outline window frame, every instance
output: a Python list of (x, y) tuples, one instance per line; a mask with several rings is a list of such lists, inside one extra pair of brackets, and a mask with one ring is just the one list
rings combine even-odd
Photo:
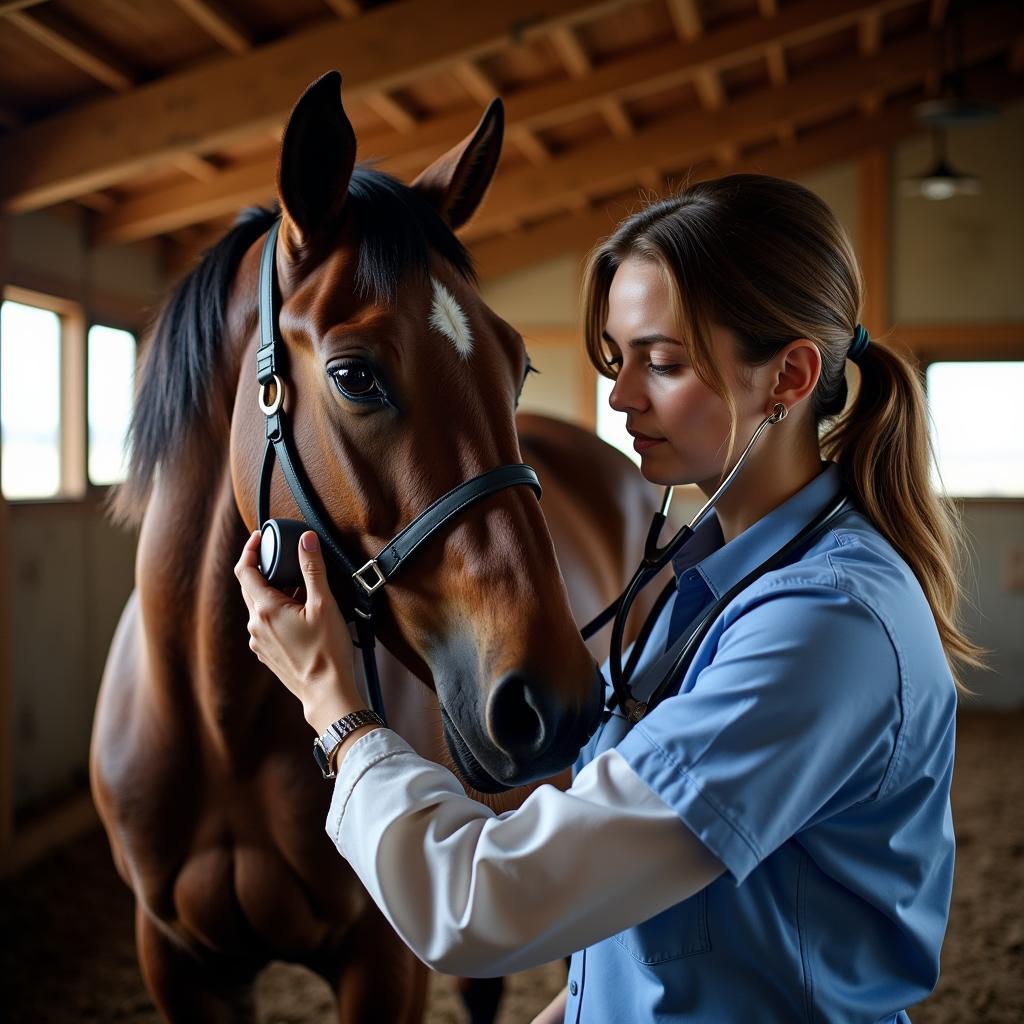
[[(933, 362), (991, 362), (1024, 360), (1024, 321), (1011, 319), (987, 322), (963, 321), (899, 324), (883, 338), (884, 343), (901, 348), (916, 364), (921, 375), (922, 386), (927, 393), (927, 369)], [(996, 496), (961, 496), (950, 495), (949, 499), (958, 505), (1019, 506), (1024, 498)]]
[(60, 506), (102, 507), (113, 484), (94, 484), (88, 477), (88, 334), (91, 327), (97, 325), (128, 331), (136, 340), (136, 368), (141, 349), (139, 313), (132, 317), (127, 309), (120, 310), (117, 303), (98, 303), (90, 309), (81, 301), (58, 294), (60, 289), (47, 286), (46, 281), (23, 283), (12, 281), (0, 288), (0, 301), (10, 301), (32, 306), (52, 312), (60, 318), (60, 491), (53, 496), (20, 498), (4, 496), (3, 500), (13, 508)]

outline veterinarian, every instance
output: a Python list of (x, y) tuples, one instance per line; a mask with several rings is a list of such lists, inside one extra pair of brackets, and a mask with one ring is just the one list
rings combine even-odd
[[(303, 602), (268, 587), (257, 569), (259, 532), (248, 541), (236, 569), (250, 613), (251, 647), (297, 697), (317, 736), (342, 719), (353, 730), (330, 751), (337, 776), (326, 830), (399, 934), (425, 963), (450, 974), (503, 975), (572, 954), (567, 987), (536, 1020), (550, 1022), (898, 1021), (935, 986), (952, 885), (954, 842), (949, 802), (959, 664), (978, 664), (979, 652), (957, 629), (959, 535), (948, 506), (932, 489), (925, 400), (916, 371), (898, 353), (871, 341), (859, 321), (863, 286), (851, 245), (833, 214), (816, 195), (791, 182), (746, 174), (700, 183), (634, 213), (591, 254), (585, 274), (584, 330), (589, 359), (614, 382), (610, 403), (625, 416), (647, 479), (661, 485), (694, 484), (711, 497), (760, 425), (769, 422), (731, 484), (673, 558), (677, 587), (650, 634), (629, 685), (642, 713), (611, 712), (580, 754), (570, 790), (540, 786), (519, 809), (499, 816), (467, 795), (451, 772), (417, 756), (399, 735), (374, 723), (355, 684), (350, 636), (329, 590), (315, 533), (302, 534)], [(737, 585), (845, 494), (850, 504), (784, 562), (737, 590)], [(697, 624), (728, 595), (683, 672), (648, 709), (645, 702)], [(847, 372), (858, 388), (848, 401)]]

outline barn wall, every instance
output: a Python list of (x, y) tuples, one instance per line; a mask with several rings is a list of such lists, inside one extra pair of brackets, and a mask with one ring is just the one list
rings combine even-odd
[[(893, 205), (891, 268), (894, 284), (892, 310), (896, 322), (977, 321), (1024, 320), (1024, 189), (1020, 188), (1024, 171), (1024, 102), (1008, 106), (997, 120), (950, 133), (949, 156), (954, 168), (981, 178), (982, 194), (938, 203), (896, 195)], [(896, 180), (922, 173), (933, 161), (930, 139), (924, 135), (900, 145), (894, 152), (893, 175)]]
[[(47, 804), (84, 784), (92, 713), (109, 641), (133, 581), (135, 533), (113, 526), (103, 512), (101, 491), (80, 502), (14, 502), (8, 506), (10, 561), (6, 567), (10, 586), (14, 805), (17, 812)], [(89, 250), (87, 217), (64, 211), (28, 214), (8, 221), (8, 282), (80, 301), (93, 319), (139, 330), (147, 320), (145, 310), (156, 303), (164, 283), (158, 248), (152, 244)]]

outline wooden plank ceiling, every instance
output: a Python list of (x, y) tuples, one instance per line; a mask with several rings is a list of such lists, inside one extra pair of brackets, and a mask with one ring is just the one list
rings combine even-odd
[(333, 66), (343, 73), (345, 103), (359, 138), (360, 155), (407, 180), (472, 128), (488, 100), (500, 94), (506, 102), (509, 129), (501, 168), (484, 209), (464, 232), (485, 277), (588, 246), (646, 192), (662, 192), (685, 180), (746, 169), (795, 177), (920, 131), (913, 105), (938, 91), (949, 60), (948, 18), (957, 17), (960, 57), (972, 95), (1004, 101), (1024, 93), (1024, 5), (1008, 0), (975, 0), (951, 11), (946, 0), (484, 0), (145, 0), (0, 0), (0, 209), (13, 214), (69, 203), (88, 208), (97, 245), (159, 237), (176, 265), (222, 232), (242, 205), (271, 200), (281, 123), (306, 84)]

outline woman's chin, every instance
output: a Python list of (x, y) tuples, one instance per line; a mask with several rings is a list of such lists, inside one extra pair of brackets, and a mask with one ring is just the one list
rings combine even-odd
[(656, 458), (644, 453), (641, 457), (640, 470), (642, 475), (648, 482), (660, 486), (672, 486), (689, 481), (684, 479), (685, 474), (680, 466), (672, 464), (670, 460)]

